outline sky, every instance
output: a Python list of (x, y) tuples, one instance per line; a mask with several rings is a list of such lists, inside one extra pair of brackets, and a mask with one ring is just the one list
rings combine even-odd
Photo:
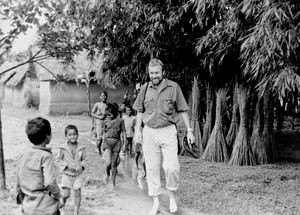
[[(37, 37), (37, 29), (34, 25), (34, 27), (28, 29), (26, 33), (27, 34), (20, 34), (17, 39), (16, 39), (12, 45), (12, 53), (18, 53), (24, 51), (28, 49), (30, 45), (34, 44), (35, 41)], [(11, 30), (10, 21), (0, 19), (0, 27), (4, 34)]]

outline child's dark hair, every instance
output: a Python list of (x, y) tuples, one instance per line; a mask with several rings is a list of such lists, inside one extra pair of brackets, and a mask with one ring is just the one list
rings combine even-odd
[(126, 109), (127, 106), (130, 106), (130, 102), (126, 101), (124, 101), (120, 104), (122, 105), (123, 103)]
[(27, 136), (31, 143), (35, 144), (33, 145), (38, 145), (42, 143), (46, 140), (47, 136), (50, 136), (51, 134), (51, 127), (50, 122), (46, 119), (41, 117), (38, 117), (28, 120), (27, 124), (25, 128), (25, 129)]
[(116, 118), (118, 115), (118, 105), (114, 103), (115, 104), (109, 103), (108, 102), (106, 109), (107, 112), (110, 112), (113, 116), (113, 118)]
[(102, 93), (103, 94), (107, 97), (107, 95), (108, 95), (106, 91), (101, 91), (99, 95), (100, 97)]
[(74, 125), (67, 125), (65, 128), (65, 136), (67, 136), (68, 131), (71, 130), (75, 130), (75, 131), (78, 135), (78, 128)]
[(132, 111), (133, 111), (133, 109), (131, 105), (130, 104), (126, 106), (125, 109), (128, 108)]

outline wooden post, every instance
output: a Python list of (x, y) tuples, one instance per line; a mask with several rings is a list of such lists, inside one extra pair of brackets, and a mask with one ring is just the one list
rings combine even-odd
[(0, 190), (4, 190), (6, 189), (5, 172), (4, 158), (3, 147), (2, 129), (2, 121), (1, 116), (2, 102), (0, 102)]

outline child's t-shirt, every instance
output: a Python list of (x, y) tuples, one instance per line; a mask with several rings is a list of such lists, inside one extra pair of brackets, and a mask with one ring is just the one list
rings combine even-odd
[[(75, 159), (72, 155), (68, 146), (69, 143), (66, 143), (59, 147), (59, 151), (57, 159), (58, 159), (58, 162), (61, 168), (62, 173), (63, 173), (70, 176), (77, 176), (81, 174), (84, 169), (86, 169), (87, 161), (88, 163), (87, 153), (85, 147), (79, 143), (77, 143), (77, 148), (75, 156)], [(71, 168), (72, 167), (77, 166), (75, 165), (80, 165), (82, 168), (76, 171)]]
[[(50, 214), (54, 214), (58, 209), (59, 204), (58, 200), (61, 196), (60, 189), (56, 183), (56, 179), (58, 172), (54, 164), (54, 160), (50, 149), (43, 147), (36, 146), (32, 146), (26, 151), (18, 161), (17, 170), (17, 190), (18, 194), (24, 194), (24, 198), (22, 204), (22, 208), (25, 214), (44, 214), (46, 210)], [(48, 194), (51, 193), (51, 196)]]
[(118, 117), (112, 120), (105, 120), (105, 130), (104, 128), (105, 133), (105, 137), (108, 138), (112, 138), (121, 139), (121, 132), (126, 132), (125, 125), (123, 119), (122, 119)]
[(124, 121), (126, 132), (127, 137), (133, 137), (134, 133), (133, 127), (134, 125), (135, 116), (131, 115), (133, 116), (124, 115), (122, 118)]

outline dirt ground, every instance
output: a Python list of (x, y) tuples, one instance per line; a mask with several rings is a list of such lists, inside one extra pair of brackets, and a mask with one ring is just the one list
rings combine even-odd
[[(204, 214), (215, 215), (237, 215), (254, 214), (271, 215), (275, 214), (300, 215), (300, 163), (282, 163), (251, 167), (234, 167), (224, 164), (210, 163), (185, 157), (180, 159), (181, 167), (181, 182), (178, 192), (178, 198), (180, 209), (177, 215), (200, 215)], [(151, 207), (151, 200), (147, 195), (146, 188), (142, 190), (138, 188), (136, 181), (132, 179), (136, 172), (133, 167), (131, 159), (122, 161), (117, 178), (118, 189), (114, 191), (102, 182), (104, 172), (103, 161), (99, 155), (94, 151), (94, 147), (89, 140), (90, 120), (85, 116), (44, 116), (50, 120), (53, 131), (53, 138), (50, 146), (55, 156), (59, 145), (64, 143), (64, 127), (68, 124), (75, 124), (79, 129), (81, 142), (87, 146), (89, 159), (89, 164), (86, 172), (87, 182), (82, 191), (82, 200), (81, 215), (145, 215)], [(29, 143), (25, 134), (24, 129), (27, 119), (37, 116), (42, 116), (38, 111), (30, 110), (21, 110), (5, 105), (2, 110), (3, 132), (7, 185), (7, 191), (0, 192), (0, 215), (11, 215), (20, 214), (20, 207), (15, 204), (15, 173), (16, 161)], [(168, 200), (165, 191), (161, 198), (160, 215), (170, 214), (168, 210)], [(73, 211), (72, 199), (67, 204), (65, 209), (66, 215), (71, 215)]]

